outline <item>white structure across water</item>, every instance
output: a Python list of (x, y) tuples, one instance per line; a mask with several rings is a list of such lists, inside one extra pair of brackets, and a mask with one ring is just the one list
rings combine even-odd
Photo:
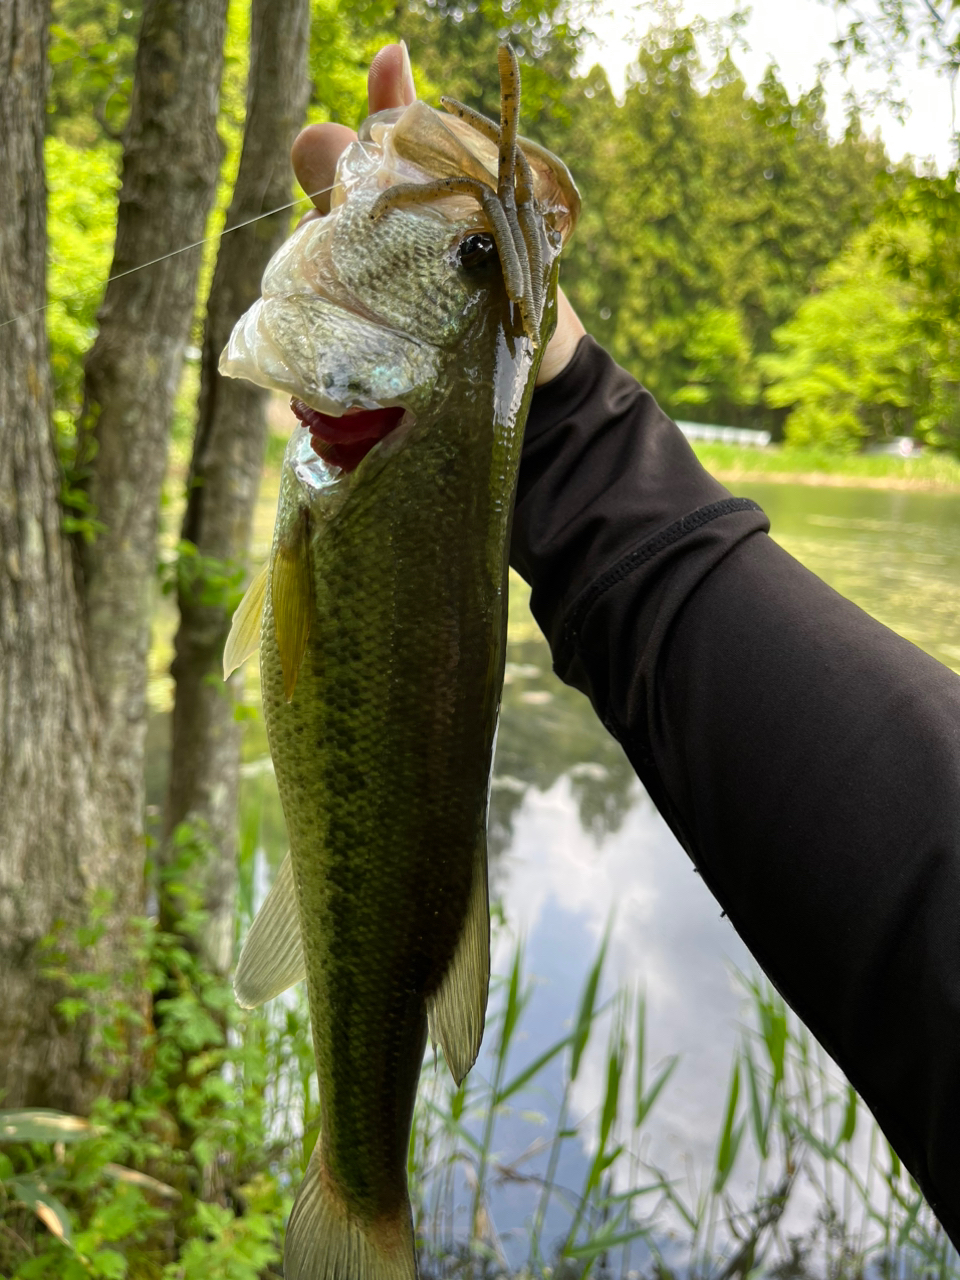
[(707, 425), (678, 421), (677, 425), (688, 439), (736, 445), (742, 447), (767, 447), (771, 442), (770, 432), (736, 427)]

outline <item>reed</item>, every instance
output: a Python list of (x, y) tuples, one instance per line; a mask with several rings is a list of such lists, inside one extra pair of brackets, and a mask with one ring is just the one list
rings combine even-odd
[[(710, 1167), (662, 1168), (649, 1158), (648, 1128), (679, 1061), (675, 1054), (650, 1067), (646, 1060), (647, 1012), (643, 992), (623, 990), (602, 1001), (606, 936), (588, 973), (568, 1034), (525, 1063), (520, 1048), (523, 1017), (535, 997), (518, 944), (509, 974), (494, 992), (489, 1051), (459, 1091), (432, 1062), (427, 1065), (409, 1154), (421, 1267), (427, 1277), (620, 1277), (624, 1280), (726, 1280), (739, 1276), (810, 1277), (960, 1277), (960, 1261), (917, 1189), (857, 1096), (764, 979), (741, 976), (747, 1016), (731, 1066), (723, 1111), (717, 1116), (714, 1158)], [(573, 1114), (573, 1089), (588, 1054), (603, 1052), (603, 1093), (588, 1116)], [(543, 1136), (522, 1151), (501, 1151), (498, 1138), (535, 1103), (550, 1112)], [(507, 1186), (526, 1190), (530, 1207), (523, 1230), (505, 1239), (496, 1220), (497, 1195)], [(557, 1062), (563, 1066), (560, 1091), (555, 1089)]]
[[(746, 1014), (717, 1120), (712, 1160), (665, 1167), (654, 1158), (658, 1106), (675, 1083), (676, 1055), (649, 1063), (647, 1006), (642, 990), (620, 989), (605, 997), (606, 934), (588, 971), (567, 1032), (539, 1053), (525, 1053), (525, 1024), (538, 998), (518, 943), (505, 977), (494, 981), (486, 1042), (480, 1061), (458, 1090), (441, 1063), (425, 1062), (409, 1150), (409, 1171), (421, 1269), (425, 1280), (533, 1280), (731, 1280), (736, 1277), (908, 1280), (960, 1280), (960, 1261), (913, 1182), (853, 1091), (764, 979), (741, 976)], [(255, 1280), (279, 1275), (280, 1228), (320, 1125), (303, 997), (293, 992), (254, 1013), (231, 1012), (230, 990), (197, 970), (177, 939), (157, 935), (151, 946), (173, 947), (185, 974), (175, 1008), (180, 1042), (157, 1047), (154, 1071), (129, 1102), (99, 1106), (92, 1123), (50, 1112), (0, 1112), (0, 1273), (13, 1279)], [(194, 1138), (188, 1151), (165, 1140), (176, 1082), (178, 1114), (192, 1115)], [(584, 1077), (602, 1081), (590, 1111), (582, 1112)], [(536, 1139), (517, 1150), (517, 1133), (537, 1114)]]

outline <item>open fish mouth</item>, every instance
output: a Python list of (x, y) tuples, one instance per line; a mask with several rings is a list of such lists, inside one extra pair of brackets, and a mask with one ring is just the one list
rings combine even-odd
[(309, 432), (313, 449), (325, 461), (348, 473), (356, 469), (371, 450), (400, 424), (406, 412), (402, 405), (365, 410), (354, 408), (346, 410), (340, 417), (319, 411), (296, 397), (291, 398), (291, 410)]
[[(575, 221), (580, 200), (565, 167), (551, 155), (516, 136), (516, 111), (503, 111), (500, 126), (447, 99), (445, 115), (419, 102), (370, 117), (339, 161), (330, 216), (304, 222), (270, 262), (263, 279), (262, 295), (237, 323), (219, 363), (221, 373), (287, 393), (318, 417), (298, 413), (320, 450), (360, 450), (360, 441), (384, 439), (403, 414), (351, 423), (351, 439), (342, 438), (329, 421), (354, 410), (377, 414), (402, 407), (417, 417), (432, 403), (436, 389), (468, 374), (481, 379), (490, 373), (469, 367), (471, 338), (504, 303), (510, 304), (504, 330), (534, 351), (539, 345), (548, 270)], [(503, 50), (500, 70), (509, 101), (517, 101), (518, 73), (513, 55)], [(496, 252), (477, 253), (476, 241), (493, 242)]]

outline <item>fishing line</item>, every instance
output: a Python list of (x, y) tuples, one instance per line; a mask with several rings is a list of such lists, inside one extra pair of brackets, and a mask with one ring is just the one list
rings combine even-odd
[[(335, 183), (327, 187), (289, 202), (197, 241), (157, 257), (144, 263), (111, 276), (104, 282), (103, 289), (112, 282), (145, 269), (214, 240), (221, 239), (226, 235), (277, 213), (291, 209), (304, 202), (333, 190)], [(65, 303), (89, 296), (97, 291), (98, 287), (79, 291), (51, 301), (44, 305), (18, 314), (0, 323), (0, 328), (7, 327), (20, 319), (42, 313), (57, 303)]]

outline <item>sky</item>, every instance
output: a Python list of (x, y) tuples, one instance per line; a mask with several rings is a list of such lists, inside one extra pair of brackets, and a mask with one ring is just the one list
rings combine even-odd
[[(792, 95), (812, 87), (819, 61), (833, 57), (830, 42), (838, 36), (837, 18), (832, 6), (819, 0), (754, 0), (743, 34), (748, 47), (737, 51), (734, 56), (751, 90), (756, 86), (771, 58), (777, 63), (782, 80)], [(878, 127), (892, 161), (908, 154), (918, 158), (932, 157), (941, 173), (949, 167), (951, 155), (951, 93), (948, 79), (937, 75), (933, 69), (905, 60), (901, 75), (902, 92), (910, 107), (909, 117), (900, 125), (886, 109), (864, 118), (864, 126), (870, 134)], [(620, 4), (589, 20), (594, 36), (584, 53), (583, 70), (598, 62), (604, 67), (616, 95), (623, 93), (627, 68), (635, 56), (638, 40), (652, 23), (648, 14), (638, 14), (632, 6)], [(844, 125), (844, 94), (851, 85), (859, 94), (882, 85), (882, 77), (856, 66), (847, 83), (839, 72), (832, 71), (827, 79), (828, 123), (833, 135), (841, 133)], [(687, 0), (681, 14), (685, 21), (698, 14), (715, 21), (731, 13), (735, 0)]]

